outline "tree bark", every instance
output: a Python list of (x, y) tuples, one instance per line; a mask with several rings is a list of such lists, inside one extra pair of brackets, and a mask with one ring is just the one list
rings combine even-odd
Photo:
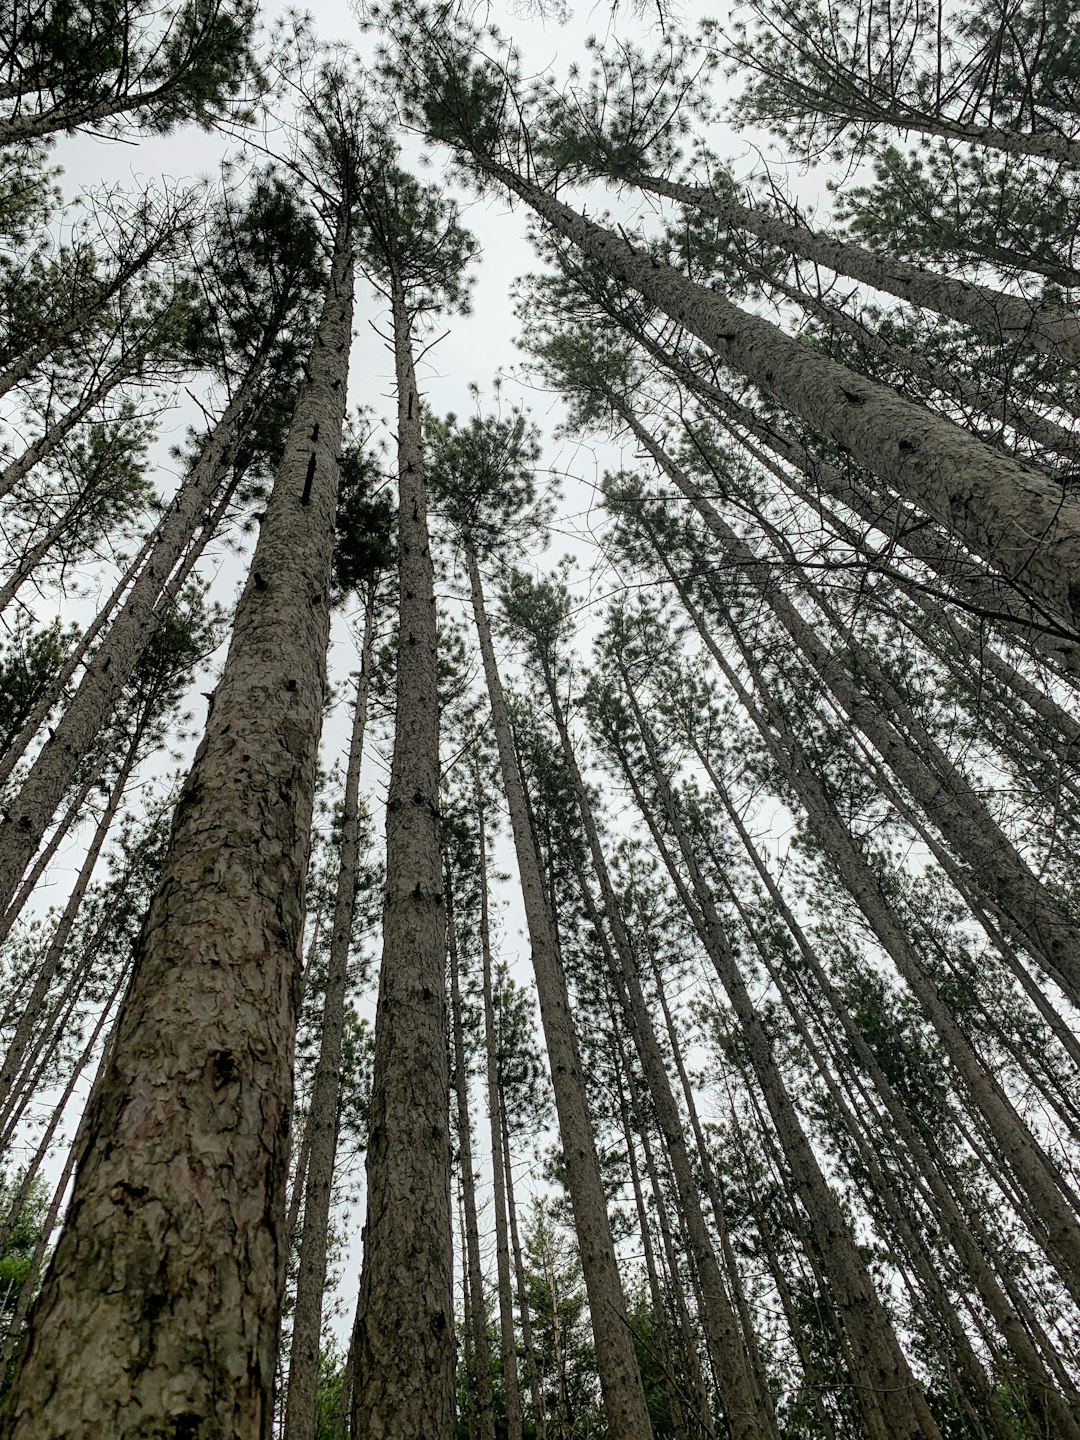
[(765, 1099), (799, 1197), (805, 1207), (822, 1254), (856, 1370), (860, 1406), (868, 1435), (907, 1440), (940, 1440), (940, 1434), (909, 1367), (860, 1256), (843, 1213), (825, 1179), (799, 1119), (721, 923), (719, 914), (681, 821), (670, 784), (658, 761), (652, 739), (628, 679), (624, 676), (624, 692), (634, 714), (667, 823), (677, 843), (692, 890), (692, 896), (659, 833), (627, 759), (620, 754), (628, 780), (667, 867), (736, 1014), (754, 1073)]
[[(213, 504), (235, 452), (238, 426), (253, 398), (261, 366), (255, 366), (205, 439), (199, 458), (185, 477), (155, 538), (154, 543), (106, 637), (88, 663), (78, 687), (0, 823), (0, 908), (7, 907), (21, 878), (87, 750), (113, 710), (114, 704), (160, 624), (163, 613), (157, 601), (193, 534), (201, 513)], [(303, 403), (310, 403), (310, 386)], [(331, 452), (336, 456), (337, 444), (331, 443)]]
[[(604, 908), (604, 915), (619, 961), (615, 976), (618, 994), (626, 1000), (630, 1034), (641, 1063), (671, 1166), (695, 1270), (704, 1301), (702, 1317), (711, 1360), (733, 1440), (756, 1440), (777, 1434), (774, 1421), (758, 1389), (748, 1351), (754, 1337), (741, 1334), (739, 1321), (728, 1297), (704, 1219), (686, 1144), (684, 1126), (640, 985), (633, 948), (609, 874), (589, 796), (572, 745), (553, 670), (546, 656), (539, 656), (547, 695), (580, 814)], [(732, 1275), (729, 1284), (737, 1286), (739, 1277)]]
[(360, 1298), (354, 1341), (356, 1373), (352, 1405), (353, 1440), (451, 1440), (454, 1422), (453, 1242), (450, 1185), (449, 1085), (445, 975), (446, 920), (439, 840), (439, 698), (434, 574), (427, 524), (427, 503), (420, 406), (412, 356), (411, 323), (402, 290), (392, 290), (393, 336), (397, 384), (399, 518), (398, 522), (399, 612), (394, 748), (386, 818), (386, 886), (367, 1163), (368, 1201)]
[(461, 1184), (463, 1200), (465, 1239), (463, 1262), (468, 1272), (478, 1416), (478, 1433), (481, 1440), (494, 1440), (495, 1429), (490, 1347), (487, 1330), (487, 1310), (479, 1248), (478, 1220), (473, 1165), (459, 962), (449, 876), (447, 876), (447, 936), (451, 976), (451, 1007)]
[(475, 776), (476, 814), (478, 841), (478, 874), (480, 894), (480, 937), (482, 957), (482, 984), (488, 1117), (492, 1160), (501, 1350), (506, 1408), (507, 1440), (523, 1440), (522, 1404), (518, 1369), (506, 1210), (506, 1191), (500, 1109), (497, 1046), (495, 1028), (488, 886), (486, 818), (478, 772)]
[[(155, 1432), (204, 1440), (269, 1440), (285, 1252), (284, 1220), (300, 936), (325, 677), (334, 522), (351, 334), (353, 279), (351, 236), (342, 214), (307, 377), (301, 387), (204, 737), (179, 803), (161, 881), (136, 948), (133, 979), (119, 1018), (115, 1043), (92, 1099), (66, 1223), (33, 1313), (28, 1344), (0, 1425), (4, 1440), (85, 1440), (105, 1434), (128, 1440)], [(198, 505), (209, 499), (204, 485), (179, 505), (175, 537), (181, 546)], [(138, 646), (110, 650), (120, 672)], [(227, 444), (220, 433), (208, 448), (215, 457)], [(106, 672), (97, 699), (114, 683)]]
[(1005, 342), (1014, 342), (1068, 363), (1080, 360), (1080, 317), (1066, 307), (1047, 302), (1034, 302), (979, 284), (936, 273), (800, 224), (787, 223), (761, 209), (742, 206), (706, 186), (684, 184), (648, 174), (626, 176), (626, 184), (695, 208), (730, 227), (744, 230), (796, 257), (820, 264), (840, 275), (972, 327)]

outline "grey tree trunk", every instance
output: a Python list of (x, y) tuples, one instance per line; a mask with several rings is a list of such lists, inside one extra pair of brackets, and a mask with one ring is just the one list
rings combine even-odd
[(538, 1440), (547, 1440), (547, 1422), (533, 1341), (521, 1245), (518, 1231), (508, 1121), (500, 1098), (500, 1121), (508, 1223), (514, 1266), (515, 1286), (521, 1323), (526, 1373), (532, 1406), (532, 1419)]
[[(128, 1440), (154, 1433), (200, 1440), (269, 1440), (285, 1251), (284, 1221), (299, 953), (328, 638), (332, 548), (354, 295), (351, 237), (342, 217), (307, 377), (299, 393), (205, 734), (177, 808), (163, 875), (137, 946), (134, 971), (109, 1058), (91, 1099), (67, 1220), (31, 1319), (29, 1339), (0, 1424), (4, 1440), (85, 1440), (104, 1434)], [(190, 532), (187, 508), (180, 508), (178, 540)]]
[(692, 206), (734, 228), (745, 230), (794, 256), (823, 265), (839, 274), (957, 321), (1007, 342), (1011, 341), (1068, 362), (1080, 361), (1080, 317), (1068, 308), (1048, 302), (1034, 302), (983, 285), (938, 274), (800, 224), (788, 224), (763, 210), (741, 206), (710, 188), (671, 181), (658, 176), (635, 174), (626, 181), (640, 189)]
[(986, 1070), (940, 996), (891, 908), (874, 872), (839, 817), (822, 784), (808, 764), (771, 697), (752, 656), (743, 655), (765, 709), (763, 713), (713, 640), (681, 582), (669, 571), (682, 600), (710, 652), (800, 800), (809, 821), (875, 935), (925, 1012), (979, 1113), (983, 1115), (1007, 1165), (1038, 1218), (1034, 1236), (1052, 1258), (1065, 1285), (1075, 1299), (1080, 1291), (1078, 1276), (1078, 1230), (1072, 1205), (1054, 1166), (1025, 1127), (997, 1081)]
[(523, 1430), (522, 1406), (518, 1368), (506, 1209), (506, 1192), (500, 1109), (497, 1044), (494, 1008), (487, 863), (486, 816), (479, 774), (475, 778), (480, 906), (480, 937), (482, 957), (482, 982), (488, 1119), (492, 1160), (501, 1351), (506, 1412), (507, 1440), (522, 1440)]
[(323, 1003), (320, 1045), (304, 1133), (304, 1145), (307, 1151), (303, 1229), (300, 1242), (285, 1415), (285, 1440), (312, 1440), (315, 1428), (330, 1203), (337, 1147), (341, 1081), (341, 1058), (350, 947), (360, 862), (359, 787), (368, 709), (368, 698), (374, 645), (376, 582), (370, 581), (366, 596), (360, 673), (354, 706), (345, 782), (333, 924)]
[[(854, 678), (840, 664), (814, 628), (802, 616), (746, 542), (736, 534), (690, 478), (644, 428), (625, 402), (616, 402), (631, 431), (677, 488), (692, 502), (708, 528), (749, 585), (757, 591), (849, 719), (868, 738), (962, 863), (969, 880), (1017, 941), (1046, 968), (1075, 1006), (1080, 1000), (1080, 941), (1075, 920), (1024, 862), (960, 770), (950, 760), (875, 662), (852, 637), (846, 647)], [(833, 626), (839, 619), (823, 593), (793, 569)]]
[(128, 740), (122, 762), (110, 788), (82, 864), (37, 973), (33, 987), (24, 1005), (0, 1070), (0, 1126), (7, 1124), (9, 1103), (13, 1097), (13, 1087), (35, 1031), (41, 1027), (43, 1004), (64, 957), (66, 944), (89, 886), (103, 847), (121, 804), (133, 769), (138, 759), (147, 717), (144, 713)]
[(573, 210), (540, 187), (481, 155), (475, 163), (526, 201), (552, 228), (714, 350), (723, 360), (772, 399), (848, 451), (883, 482), (961, 537), (970, 549), (1037, 596), (1072, 634), (1080, 634), (1080, 587), (1073, 578), (1080, 572), (1080, 505), (1036, 469), (994, 450), (942, 417), (905, 400), (889, 388), (870, 381), (789, 336), (768, 321), (747, 312)]
[(510, 813), (563, 1150), (590, 1311), (602, 1395), (611, 1440), (648, 1440), (652, 1433), (641, 1377), (634, 1351), (612, 1238), (582, 1074), (574, 1024), (543, 886), (543, 880), (512, 739), (485, 606), (479, 569), (474, 554), (466, 552), (474, 616), (482, 655), (503, 781)]
[(449, 1086), (445, 976), (446, 921), (439, 839), (439, 700), (434, 575), (427, 525), (427, 502), (418, 392), (411, 345), (411, 322), (401, 290), (394, 287), (392, 301), (398, 416), (398, 527), (399, 611), (394, 748), (386, 818), (386, 886), (367, 1163), (368, 1202), (360, 1299), (353, 1341), (356, 1371), (352, 1403), (353, 1440), (451, 1440), (454, 1422), (453, 1240), (450, 1183)]

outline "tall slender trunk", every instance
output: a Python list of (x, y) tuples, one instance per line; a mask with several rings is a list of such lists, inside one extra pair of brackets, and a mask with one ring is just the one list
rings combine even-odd
[[(1048, 418), (1013, 396), (1005, 386), (988, 381), (973, 371), (952, 368), (934, 361), (922, 353), (891, 341), (869, 325), (863, 323), (835, 305), (827, 303), (801, 286), (782, 282), (769, 277), (768, 284), (827, 326), (854, 340), (869, 354), (904, 374), (912, 376), (999, 427), (1004, 424), (1043, 447), (1071, 459), (1076, 456), (1080, 440), (1074, 431)], [(917, 274), (925, 276), (927, 272), (916, 270)], [(962, 286), (965, 282), (951, 281)]]
[[(254, 396), (262, 365), (254, 366), (211, 431), (206, 436), (198, 459), (185, 477), (155, 538), (154, 543), (107, 635), (87, 665), (78, 688), (35, 761), (0, 825), (0, 907), (6, 907), (80, 764), (164, 617), (158, 598), (193, 535), (202, 512), (212, 505), (235, 454), (238, 427)], [(311, 386), (296, 406), (311, 404)]]
[(490, 1347), (487, 1330), (487, 1309), (479, 1247), (478, 1220), (473, 1163), (460, 977), (460, 967), (454, 919), (450, 878), (447, 874), (447, 934), (451, 979), (451, 1011), (461, 1179), (465, 1228), (463, 1262), (468, 1271), (478, 1415), (479, 1440), (494, 1440), (495, 1429)]
[(144, 539), (137, 553), (130, 562), (90, 624), (70, 648), (62, 663), (17, 733), (0, 757), (0, 785), (6, 781), (61, 698), (69, 681), (90, 653), (97, 638), (111, 620), (124, 594), (137, 576), (151, 552), (165, 520), (163, 516)]
[(40, 1027), (44, 1002), (64, 958), (67, 941), (74, 926), (105, 842), (121, 805), (132, 772), (138, 760), (148, 715), (144, 710), (126, 744), (123, 759), (106, 797), (106, 801), (68, 899), (55, 927), (29, 996), (25, 1002), (0, 1070), (0, 1126), (6, 1124), (8, 1103), (13, 1096), (13, 1085), (25, 1058), (35, 1030)]
[(1037, 470), (999, 453), (944, 418), (911, 403), (786, 334), (765, 319), (749, 313), (575, 211), (541, 187), (482, 155), (475, 155), (477, 165), (528, 203), (552, 228), (696, 336), (770, 398), (845, 449), (898, 494), (915, 503), (962, 538), (971, 550), (1034, 593), (1073, 635), (1080, 633), (1080, 590), (1073, 578), (1080, 569), (1080, 506)]
[(755, 1077), (761, 1087), (796, 1188), (825, 1261), (844, 1333), (851, 1351), (867, 1435), (907, 1440), (940, 1440), (940, 1434), (912, 1374), (868, 1274), (843, 1213), (822, 1172), (789, 1095), (766, 1032), (755, 1009), (681, 819), (668, 779), (657, 759), (654, 743), (628, 679), (624, 676), (624, 690), (647, 753), (650, 770), (668, 826), (678, 846), (691, 885), (689, 890), (658, 828), (627, 757), (619, 751), (625, 774), (674, 884), (737, 1015)]
[(415, 379), (410, 316), (396, 283), (391, 296), (397, 385), (399, 518), (398, 524), (399, 612), (394, 749), (386, 815), (386, 886), (367, 1163), (368, 1200), (360, 1301), (354, 1338), (356, 1373), (352, 1405), (353, 1440), (450, 1440), (454, 1422), (453, 1240), (450, 1189), (449, 1087), (445, 975), (446, 921), (439, 839), (439, 696), (434, 574), (427, 524), (427, 502), (419, 397)]
[(547, 1440), (547, 1422), (536, 1357), (525, 1279), (522, 1251), (518, 1230), (508, 1121), (500, 1099), (499, 1123), (501, 1130), (508, 1226), (513, 1257), (515, 1286), (522, 1331), (522, 1338), (526, 1372), (533, 1412), (532, 1419), (538, 1440)]
[(305, 1197), (296, 1286), (285, 1415), (284, 1440), (312, 1440), (315, 1428), (330, 1203), (337, 1147), (341, 1081), (341, 1056), (350, 947), (360, 862), (359, 793), (375, 632), (376, 581), (368, 582), (361, 654), (361, 670), (355, 699), (344, 790), (334, 916), (322, 1012), (320, 1045), (304, 1133), (304, 1147), (309, 1151), (304, 1175)]
[[(29, 1338), (0, 1426), (6, 1440), (85, 1440), (104, 1433), (126, 1440), (152, 1432), (266, 1440), (271, 1429), (286, 1238), (283, 1233), (300, 944), (326, 662), (334, 523), (351, 332), (353, 281), (351, 235), (342, 213), (307, 377), (301, 387), (205, 733), (177, 808), (162, 877), (136, 948), (134, 970), (108, 1061), (92, 1096), (67, 1219), (30, 1322)], [(189, 513), (181, 505), (178, 539), (190, 532)]]
[(492, 1162), (501, 1349), (508, 1440), (523, 1440), (522, 1406), (515, 1334), (506, 1209), (506, 1192), (500, 1110), (497, 1045), (495, 1027), (487, 863), (486, 817), (479, 774), (475, 774), (475, 784), (478, 851), (477, 861), (480, 896), (480, 929), (487, 1099)]
[[(668, 478), (694, 505), (708, 529), (749, 586), (756, 590), (851, 721), (864, 733), (962, 861), (970, 882), (982, 895), (1016, 940), (1040, 961), (1075, 1005), (1080, 1001), (1080, 941), (1075, 920), (1022, 860), (984, 803), (864, 648), (852, 637), (845, 646), (853, 678), (780, 587), (772, 573), (702, 495), (699, 487), (642, 426), (626, 403), (612, 398), (633, 433)], [(837, 614), (820, 588), (807, 584), (806, 589), (834, 626), (840, 628)], [(865, 692), (877, 691), (877, 700)]]
[(525, 795), (514, 749), (484, 601), (481, 578), (475, 555), (466, 549), (473, 611), (482, 655), (504, 786), (508, 801), (563, 1150), (590, 1311), (603, 1403), (612, 1440), (649, 1440), (651, 1430), (644, 1390), (634, 1351), (612, 1238), (566, 985), (559, 959), (534, 836), (527, 813)]
[[(741, 1335), (739, 1321), (730, 1303), (702, 1211), (699, 1191), (692, 1173), (682, 1120), (639, 981), (633, 948), (607, 867), (591, 804), (572, 744), (553, 669), (541, 655), (545, 687), (589, 847), (594, 873), (600, 888), (606, 921), (619, 962), (615, 975), (619, 995), (626, 997), (630, 1033), (641, 1063), (674, 1176), (680, 1206), (689, 1239), (694, 1268), (705, 1300), (702, 1317), (711, 1359), (733, 1440), (752, 1440), (778, 1434), (768, 1406), (757, 1387), (748, 1352), (754, 1337)], [(729, 1277), (732, 1286), (738, 1285), (738, 1276)]]
[(981, 332), (1068, 361), (1080, 360), (1080, 317), (1066, 307), (1049, 302), (1033, 301), (979, 284), (936, 273), (800, 224), (787, 223), (763, 209), (746, 207), (708, 187), (676, 182), (652, 175), (634, 174), (625, 182), (640, 189), (695, 208), (730, 227), (746, 231), (796, 257), (825, 266), (836, 273), (967, 325)]

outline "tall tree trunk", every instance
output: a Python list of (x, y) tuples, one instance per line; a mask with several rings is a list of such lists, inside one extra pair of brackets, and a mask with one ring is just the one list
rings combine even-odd
[[(5, 1440), (86, 1440), (104, 1433), (126, 1440), (153, 1432), (232, 1440), (266, 1440), (270, 1433), (285, 1252), (284, 1221), (300, 938), (326, 666), (333, 538), (354, 292), (350, 233), (342, 215), (307, 376), (301, 387), (204, 737), (179, 803), (161, 881), (137, 945), (134, 970), (107, 1065), (94, 1088), (67, 1220), (30, 1322), (29, 1340), (0, 1425)], [(181, 543), (204, 493), (177, 511)], [(111, 651), (119, 671), (138, 647)], [(26, 810), (9, 822), (18, 832)], [(112, 687), (105, 675), (97, 699)]]
[[(212, 506), (235, 456), (238, 426), (253, 400), (262, 365), (255, 365), (213, 428), (206, 436), (198, 459), (187, 473), (154, 540), (154, 544), (108, 634), (87, 665), (75, 694), (42, 748), (0, 825), (0, 908), (6, 908), (86, 752), (112, 712), (115, 703), (165, 614), (158, 602), (164, 587), (191, 539), (202, 513)], [(311, 402), (312, 386), (297, 403), (297, 413)], [(330, 452), (336, 456), (337, 442), (330, 442)]]
[(399, 611), (394, 748), (386, 817), (386, 890), (367, 1159), (368, 1200), (360, 1301), (354, 1338), (356, 1373), (352, 1406), (353, 1440), (450, 1440), (454, 1422), (453, 1254), (450, 1185), (449, 1087), (445, 975), (446, 921), (439, 839), (439, 698), (434, 575), (427, 524), (427, 500), (420, 413), (412, 350), (411, 323), (402, 290), (392, 291), (393, 335), (397, 384), (399, 518), (398, 525)]
[(1080, 569), (1080, 506), (1037, 470), (999, 453), (945, 419), (907, 401), (887, 387), (868, 380), (786, 334), (765, 319), (749, 313), (573, 210), (541, 187), (482, 155), (475, 155), (477, 165), (528, 203), (552, 228), (698, 338), (770, 398), (845, 449), (887, 485), (958, 534), (971, 549), (1036, 595), (1073, 635), (1080, 634), (1080, 589), (1072, 579)]
[(304, 1213), (296, 1286), (285, 1415), (284, 1440), (311, 1440), (315, 1433), (330, 1202), (337, 1147), (341, 1081), (341, 1056), (350, 947), (360, 862), (359, 793), (375, 632), (376, 581), (369, 581), (366, 595), (360, 674), (355, 699), (344, 791), (334, 915), (322, 1012), (320, 1045), (304, 1133), (304, 1145), (308, 1152), (305, 1179)]
[(25, 1058), (35, 1030), (40, 1027), (44, 1002), (64, 957), (66, 944), (75, 923), (109, 832), (117, 815), (137, 760), (148, 716), (144, 711), (128, 740), (122, 762), (110, 788), (81, 867), (37, 973), (34, 985), (25, 1003), (0, 1070), (0, 1127), (7, 1122), (8, 1103), (13, 1097), (13, 1085)]
[(600, 1383), (611, 1440), (648, 1440), (652, 1433), (644, 1390), (634, 1351), (612, 1238), (581, 1068), (575, 1029), (543, 884), (540, 864), (512, 739), (484, 603), (481, 577), (474, 553), (466, 551), (472, 604), (482, 655), (505, 792), (508, 801), (563, 1150), (592, 1324)]
[[(619, 962), (615, 974), (619, 994), (626, 998), (630, 1034), (642, 1065), (672, 1169), (695, 1270), (705, 1303), (702, 1315), (711, 1360), (722, 1395), (726, 1418), (733, 1440), (753, 1440), (777, 1434), (770, 1410), (756, 1384), (748, 1352), (754, 1337), (741, 1335), (739, 1321), (729, 1300), (701, 1208), (699, 1191), (692, 1173), (683, 1124), (640, 984), (633, 949), (609, 874), (589, 796), (574, 751), (553, 670), (544, 656), (540, 656), (547, 696), (589, 846), (593, 868), (601, 893), (605, 918)], [(738, 1285), (738, 1276), (730, 1276), (731, 1286)]]
[[(872, 657), (852, 638), (845, 647), (854, 678), (841, 666), (825, 642), (784, 593), (771, 572), (702, 495), (700, 489), (642, 425), (625, 402), (612, 399), (635, 436), (667, 476), (693, 505), (749, 586), (756, 590), (851, 721), (864, 733), (962, 861), (970, 883), (979, 891), (1017, 941), (1040, 961), (1074, 1004), (1080, 1003), (1080, 941), (1075, 920), (1026, 865), (968, 781), (939, 746)], [(805, 587), (834, 626), (840, 629), (837, 614), (818, 587)]]
[(677, 843), (692, 890), (692, 895), (658, 830), (627, 757), (620, 752), (625, 773), (667, 868), (738, 1018), (753, 1071), (762, 1090), (796, 1188), (809, 1217), (825, 1263), (861, 1391), (860, 1406), (869, 1435), (906, 1440), (940, 1440), (940, 1434), (912, 1374), (868, 1274), (843, 1213), (822, 1172), (789, 1095), (766, 1032), (755, 1009), (678, 812), (671, 786), (658, 761), (653, 740), (626, 675), (623, 689), (635, 717), (667, 823)]
[(451, 876), (446, 876), (447, 912), (447, 936), (451, 978), (451, 1026), (453, 1041), (461, 1183), (464, 1206), (465, 1243), (462, 1261), (468, 1272), (478, 1413), (478, 1433), (481, 1440), (494, 1440), (495, 1428), (490, 1346), (487, 1331), (487, 1310), (479, 1246), (478, 1219), (473, 1165), (460, 975), (460, 968), (452, 902)]
[(1049, 302), (1032, 301), (979, 284), (936, 273), (800, 224), (787, 223), (761, 208), (747, 208), (708, 187), (681, 183), (650, 175), (634, 174), (625, 182), (644, 191), (672, 199), (721, 221), (724, 225), (750, 233), (793, 256), (820, 264), (841, 275), (930, 311), (964, 323), (989, 336), (1068, 361), (1080, 360), (1080, 318), (1066, 307)]
[(926, 1014), (979, 1112), (984, 1116), (1011, 1171), (1039, 1218), (1035, 1237), (1053, 1259), (1074, 1300), (1080, 1293), (1080, 1272), (1077, 1249), (1080, 1233), (1056, 1170), (1028, 1132), (999, 1084), (986, 1070), (940, 996), (892, 910), (876, 875), (842, 822), (820, 780), (808, 764), (774, 702), (752, 655), (742, 653), (766, 712), (762, 712), (720, 650), (674, 569), (668, 571), (706, 646), (802, 804), (808, 820), (873, 931)]
[(526, 1372), (533, 1412), (532, 1421), (538, 1440), (547, 1440), (547, 1422), (536, 1357), (525, 1279), (522, 1250), (518, 1231), (508, 1121), (500, 1098), (500, 1120), (508, 1225), (514, 1265), (515, 1286), (522, 1331), (522, 1338)]
[(500, 1110), (498, 1060), (495, 1027), (487, 861), (486, 814), (482, 796), (480, 776), (477, 772), (474, 776), (478, 846), (477, 866), (480, 895), (480, 935), (482, 962), (482, 985), (488, 1118), (492, 1160), (501, 1351), (506, 1412), (507, 1440), (523, 1440), (522, 1404), (518, 1368), (506, 1210), (506, 1191)]

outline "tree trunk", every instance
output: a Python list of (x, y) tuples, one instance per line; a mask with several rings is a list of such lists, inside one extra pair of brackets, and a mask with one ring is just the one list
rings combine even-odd
[(315, 1429), (329, 1213), (337, 1146), (341, 1080), (341, 1055), (351, 938), (360, 861), (359, 792), (374, 641), (376, 582), (371, 581), (366, 594), (360, 677), (357, 688), (345, 781), (333, 925), (322, 1012), (320, 1046), (304, 1133), (304, 1145), (308, 1151), (303, 1222), (293, 1318), (284, 1432), (285, 1440), (313, 1440)]
[(450, 1188), (449, 1088), (445, 975), (446, 921), (439, 839), (439, 716), (436, 614), (420, 414), (411, 343), (411, 321), (402, 292), (395, 285), (392, 301), (398, 412), (399, 559), (399, 617), (394, 748), (386, 817), (386, 887), (367, 1164), (368, 1200), (360, 1302), (354, 1339), (356, 1374), (352, 1406), (353, 1440), (450, 1440), (454, 1423), (453, 1241)]
[(506, 1191), (500, 1113), (498, 1062), (495, 1027), (488, 887), (486, 819), (478, 772), (475, 776), (476, 814), (478, 841), (478, 875), (480, 894), (480, 930), (487, 1097), (493, 1178), (501, 1352), (506, 1408), (507, 1440), (523, 1440), (522, 1407), (517, 1357), (506, 1211)]
[(625, 772), (675, 885), (736, 1013), (753, 1070), (764, 1095), (799, 1197), (806, 1209), (825, 1263), (861, 1390), (860, 1403), (868, 1435), (907, 1440), (940, 1440), (940, 1435), (871, 1282), (842, 1211), (826, 1181), (788, 1093), (765, 1030), (752, 1003), (714, 903), (680, 818), (669, 782), (658, 762), (652, 740), (628, 680), (624, 675), (625, 694), (636, 719), (665, 817), (678, 845), (693, 892), (692, 897), (657, 829), (628, 762), (624, 760)]
[(509, 806), (563, 1150), (592, 1323), (600, 1383), (611, 1440), (648, 1440), (652, 1433), (643, 1386), (634, 1351), (611, 1233), (582, 1074), (575, 1029), (544, 892), (541, 871), (514, 749), (484, 603), (481, 579), (475, 555), (466, 551), (472, 603), (483, 661), (503, 780)]
[(515, 1285), (521, 1324), (526, 1373), (533, 1410), (533, 1425), (538, 1440), (547, 1440), (547, 1421), (537, 1366), (531, 1320), (529, 1312), (522, 1253), (517, 1223), (508, 1121), (500, 1098), (500, 1122), (508, 1223), (514, 1265)]
[[(91, 1101), (68, 1217), (30, 1323), (29, 1341), (0, 1428), (6, 1440), (86, 1440), (104, 1433), (126, 1440), (156, 1432), (202, 1440), (269, 1440), (287, 1236), (283, 1234), (300, 938), (325, 675), (338, 462), (351, 337), (353, 270), (350, 234), (342, 216), (307, 377), (300, 390), (204, 738), (181, 796), (162, 876), (136, 949), (133, 979), (118, 1021), (115, 1044)], [(206, 493), (193, 487), (176, 512), (179, 549)], [(119, 672), (138, 646), (109, 650)], [(97, 693), (98, 704), (115, 681), (107, 671)], [(208, 448), (220, 454), (227, 442), (219, 433)]]
[[(683, 1124), (639, 982), (634, 952), (609, 874), (591, 804), (572, 744), (552, 668), (540, 657), (548, 699), (589, 846), (594, 871), (601, 891), (605, 917), (619, 961), (615, 976), (618, 992), (628, 1006), (629, 1031), (641, 1062), (671, 1166), (696, 1274), (705, 1300), (702, 1317), (712, 1363), (733, 1440), (753, 1440), (778, 1434), (768, 1408), (757, 1389), (747, 1350), (754, 1338), (741, 1335), (739, 1322), (731, 1306), (703, 1216), (698, 1188), (692, 1173)], [(738, 1285), (738, 1276), (730, 1276), (731, 1286)]]
[(656, 176), (635, 174), (626, 178), (627, 184), (697, 209), (732, 228), (744, 230), (798, 258), (820, 264), (840, 275), (967, 325), (1006, 343), (1013, 342), (1067, 362), (1080, 360), (1080, 318), (1069, 308), (1048, 302), (1034, 302), (980, 284), (944, 276), (799, 224), (790, 224), (762, 210), (742, 206), (706, 186), (688, 185)]
[(461, 1180), (464, 1205), (465, 1246), (462, 1263), (468, 1270), (478, 1414), (478, 1433), (481, 1440), (494, 1440), (495, 1432), (491, 1358), (487, 1329), (487, 1310), (479, 1248), (478, 1222), (472, 1152), (459, 961), (452, 902), (451, 877), (446, 875), (447, 908), (447, 935), (451, 977), (451, 1011)]
[(1080, 590), (1073, 578), (1080, 570), (1080, 506), (1037, 470), (999, 453), (945, 419), (903, 399), (887, 387), (868, 380), (786, 334), (766, 320), (743, 310), (585, 217), (508, 168), (477, 155), (476, 164), (521, 197), (561, 235), (704, 342), (763, 393), (849, 452), (887, 485), (958, 534), (971, 550), (1034, 593), (1072, 634), (1080, 634)]
[(802, 804), (807, 818), (872, 930), (923, 1009), (979, 1111), (984, 1115), (1008, 1166), (1039, 1216), (1039, 1242), (1052, 1256), (1064, 1282), (1075, 1299), (1080, 1292), (1080, 1237), (1073, 1213), (1053, 1167), (1025, 1127), (996, 1080), (989, 1075), (945, 1005), (889, 905), (880, 883), (837, 813), (826, 792), (790, 733), (751, 657), (743, 655), (767, 711), (767, 719), (726, 660), (673, 571), (669, 570), (686, 608), (708, 648)]
[[(202, 512), (213, 504), (236, 449), (237, 428), (254, 395), (260, 367), (252, 369), (211, 431), (207, 434), (198, 460), (188, 472), (155, 538), (154, 544), (105, 640), (88, 663), (77, 690), (36, 759), (0, 825), (0, 907), (5, 909), (85, 754), (111, 714), (117, 698), (163, 619), (157, 600), (191, 538)], [(303, 402), (308, 404), (314, 387), (309, 387)], [(330, 453), (336, 456), (337, 442), (330, 442)]]
[(109, 832), (122, 802), (133, 769), (138, 759), (146, 717), (144, 713), (128, 741), (122, 762), (110, 789), (83, 862), (38, 971), (33, 988), (25, 1003), (0, 1070), (0, 1118), (0, 1126), (6, 1124), (8, 1103), (14, 1096), (13, 1088), (35, 1030), (40, 1026), (44, 1002), (64, 957), (65, 948)]

